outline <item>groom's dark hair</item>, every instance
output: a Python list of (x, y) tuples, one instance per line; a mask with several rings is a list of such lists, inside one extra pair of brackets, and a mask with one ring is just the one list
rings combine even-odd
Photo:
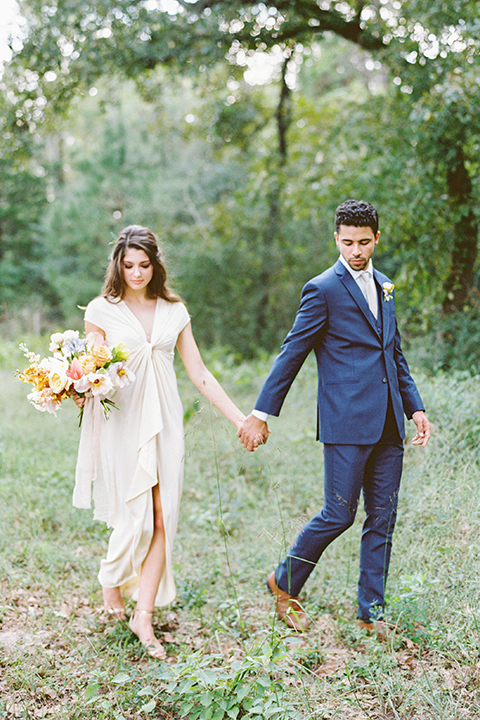
[(375, 208), (369, 203), (352, 199), (348, 199), (337, 207), (335, 215), (335, 228), (337, 233), (341, 225), (360, 227), (370, 227), (375, 235), (378, 233), (378, 214)]

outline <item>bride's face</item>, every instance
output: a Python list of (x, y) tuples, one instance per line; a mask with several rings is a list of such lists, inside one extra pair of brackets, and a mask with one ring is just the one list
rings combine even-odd
[(153, 267), (146, 253), (139, 249), (131, 248), (126, 251), (122, 261), (123, 275), (123, 281), (127, 287), (134, 291), (145, 290), (152, 278), (153, 274)]

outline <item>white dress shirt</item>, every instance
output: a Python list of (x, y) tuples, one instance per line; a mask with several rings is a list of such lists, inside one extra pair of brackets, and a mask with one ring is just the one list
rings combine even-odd
[[(373, 266), (371, 258), (367, 266), (364, 270), (359, 271), (352, 269), (345, 259), (340, 254), (339, 260), (350, 273), (361, 290), (375, 318), (378, 316), (378, 299), (377, 292), (373, 275)], [(369, 283), (370, 286), (367, 292), (366, 283)]]

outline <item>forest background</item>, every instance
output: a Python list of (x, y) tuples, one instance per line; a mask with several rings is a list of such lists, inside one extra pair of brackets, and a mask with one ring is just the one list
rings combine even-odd
[(393, 279), (404, 341), (417, 347), (416, 361), (429, 367), (476, 369), (480, 351), (477, 339), (480, 302), (477, 264), (480, 118), (478, 103), (480, 79), (479, 20), (475, 1), (429, 2), (422, 0), (384, 0), (372, 2), (287, 1), (256, 3), (234, 1), (106, 0), (99, 2), (22, 0), (19, 22), (1, 82), (0, 303), (2, 335), (81, 326), (81, 307), (98, 293), (114, 236), (125, 224), (138, 223), (150, 226), (160, 237), (175, 285), (187, 302), (197, 337), (203, 346), (224, 346), (245, 359), (276, 348), (292, 322), (304, 282), (336, 260), (332, 223), (336, 205), (350, 196), (372, 201), (379, 210), (382, 234), (375, 265)]

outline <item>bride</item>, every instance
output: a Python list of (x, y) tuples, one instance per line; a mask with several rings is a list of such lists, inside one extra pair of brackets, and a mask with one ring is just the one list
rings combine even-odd
[(84, 407), (73, 503), (76, 507), (89, 508), (93, 497), (96, 518), (107, 522), (112, 528), (106, 558), (102, 560), (99, 575), (105, 608), (120, 620), (126, 619), (123, 596), (137, 601), (128, 625), (152, 657), (162, 659), (166, 654), (152, 627), (152, 614), (155, 606), (165, 605), (173, 601), (175, 594), (172, 566), (172, 548), (177, 525), (183, 477), (184, 449), (183, 416), (173, 365), (174, 351), (176, 347), (193, 383), (238, 430), (245, 418), (204, 364), (192, 333), (190, 318), (184, 304), (168, 287), (165, 266), (154, 234), (145, 227), (134, 225), (125, 228), (118, 237), (107, 271), (102, 294), (88, 304), (85, 314), (86, 333), (95, 333), (97, 342), (113, 346), (122, 341), (129, 349), (128, 367), (135, 375), (135, 381), (117, 393), (114, 400), (119, 410), (113, 410), (106, 420), (97, 398), (76, 398), (77, 405)]

